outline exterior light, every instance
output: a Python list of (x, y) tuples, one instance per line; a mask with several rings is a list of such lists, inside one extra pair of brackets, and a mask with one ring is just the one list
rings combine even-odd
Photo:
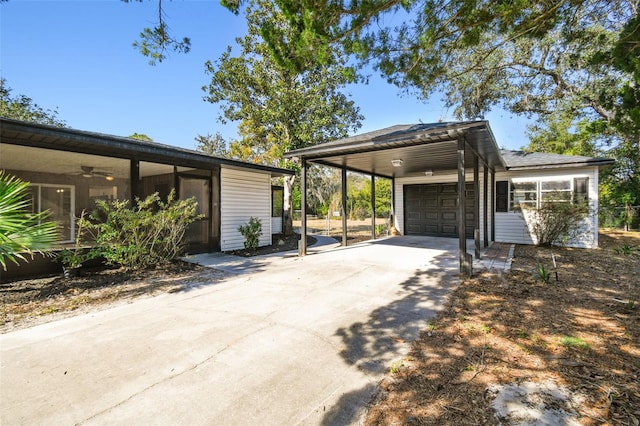
[(403, 160), (401, 159), (393, 159), (392, 158), (391, 163), (393, 166), (394, 167), (398, 167), (402, 166), (403, 162)]
[(433, 171), (431, 170), (426, 170), (425, 172), (425, 176), (431, 176), (433, 175)]
[(105, 178), (107, 181), (112, 181), (114, 180), (114, 176), (110, 174), (108, 175), (106, 175)]

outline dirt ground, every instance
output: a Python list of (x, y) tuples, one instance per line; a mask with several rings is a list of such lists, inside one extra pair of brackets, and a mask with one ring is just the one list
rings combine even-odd
[[(408, 357), (393, 365), (381, 385), (381, 391), (371, 405), (366, 421), (366, 425), (459, 425), (528, 424), (637, 425), (640, 417), (640, 233), (605, 231), (600, 236), (600, 248), (596, 250), (561, 248), (546, 249), (529, 246), (516, 246), (512, 272), (501, 275), (484, 273), (465, 281), (452, 295), (444, 311), (433, 321), (428, 323)], [(542, 386), (552, 383), (567, 390), (570, 396), (566, 401), (550, 398), (538, 402), (532, 397), (525, 401), (526, 406), (543, 405), (551, 414), (562, 412), (568, 416), (559, 423), (545, 423), (543, 418), (532, 424), (515, 417), (497, 419), (491, 406), (496, 400), (496, 386), (521, 384), (527, 386), (532, 383)], [(549, 284), (534, 276), (540, 263), (550, 269), (552, 252), (558, 260), (558, 282), (553, 273)]]

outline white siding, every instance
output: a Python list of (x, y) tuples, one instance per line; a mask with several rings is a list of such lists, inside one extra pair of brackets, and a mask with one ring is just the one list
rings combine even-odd
[[(397, 178), (395, 181), (395, 194), (396, 200), (394, 220), (394, 224), (399, 233), (404, 235), (404, 198), (403, 189), (404, 185), (423, 184), (448, 183), (457, 182), (457, 172), (446, 174), (439, 174), (429, 177), (423, 176), (404, 178)], [(483, 204), (484, 192), (484, 175), (481, 166), (479, 176), (480, 200), (480, 237), (481, 245), (484, 240), (483, 218), (484, 212)], [(488, 212), (491, 208), (491, 198), (492, 190), (489, 172), (488, 191)], [(473, 170), (467, 170), (465, 175), (467, 183), (473, 183)], [(490, 241), (491, 223), (491, 216), (489, 215), (487, 219), (488, 227), (489, 239)]]
[(269, 174), (251, 171), (223, 167), (221, 171), (221, 227), (220, 231), (221, 250), (226, 251), (244, 248), (244, 237), (238, 232), (238, 227), (247, 223), (252, 216), (261, 219), (263, 233), (259, 241), (260, 246), (270, 245), (272, 232), (271, 225), (271, 186)]
[[(577, 177), (589, 177), (589, 200), (591, 215), (585, 222), (582, 237), (567, 244), (573, 247), (596, 248), (598, 243), (597, 237), (598, 223), (597, 211), (598, 205), (598, 172), (596, 167), (587, 167), (589, 168), (544, 170), (536, 171), (504, 172), (496, 172), (496, 182), (506, 180), (519, 181), (536, 180), (572, 180)], [(496, 212), (496, 241), (523, 244), (534, 244), (534, 239), (531, 235), (523, 214), (519, 212)]]

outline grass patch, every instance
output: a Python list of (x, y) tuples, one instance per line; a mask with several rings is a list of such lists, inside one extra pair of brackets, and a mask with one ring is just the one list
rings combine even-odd
[(586, 349), (590, 348), (590, 344), (581, 338), (572, 336), (563, 336), (560, 340), (560, 345), (568, 347), (576, 347), (582, 349)]

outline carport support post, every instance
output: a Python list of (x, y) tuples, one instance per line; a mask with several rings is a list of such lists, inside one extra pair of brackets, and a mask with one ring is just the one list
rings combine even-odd
[(342, 167), (341, 192), (341, 204), (342, 214), (341, 212), (342, 220), (342, 246), (345, 247), (347, 246), (347, 169), (344, 167)]
[(371, 176), (371, 209), (372, 215), (371, 219), (372, 233), (372, 239), (376, 239), (376, 228), (375, 230), (376, 224), (376, 217), (375, 194), (375, 176), (373, 173)]
[(307, 161), (303, 156), (301, 159), (301, 226), (301, 239), (299, 245), (299, 256), (306, 256), (307, 252), (307, 216), (306, 212), (307, 196)]
[(479, 178), (479, 157), (476, 155), (474, 155), (474, 243), (475, 247), (474, 254), (476, 259), (480, 258), (481, 249), (480, 244), (480, 219), (479, 215), (480, 211), (480, 206), (479, 199), (480, 195)]
[(484, 163), (483, 172), (483, 225), (484, 247), (488, 247), (488, 216), (487, 218), (488, 210), (488, 167), (486, 163)]
[(458, 178), (458, 225), (459, 247), (459, 254), (460, 272), (462, 275), (469, 276), (471, 275), (470, 267), (467, 260), (466, 232), (465, 225), (466, 216), (465, 199), (465, 142), (464, 137), (460, 136), (457, 141), (457, 156)]
[(491, 241), (495, 243), (495, 169), (494, 169), (492, 170), (491, 171)]
[(140, 172), (140, 161), (133, 159), (130, 162), (130, 183), (131, 192), (130, 197), (131, 201), (131, 205), (134, 206), (137, 198), (141, 197)]

